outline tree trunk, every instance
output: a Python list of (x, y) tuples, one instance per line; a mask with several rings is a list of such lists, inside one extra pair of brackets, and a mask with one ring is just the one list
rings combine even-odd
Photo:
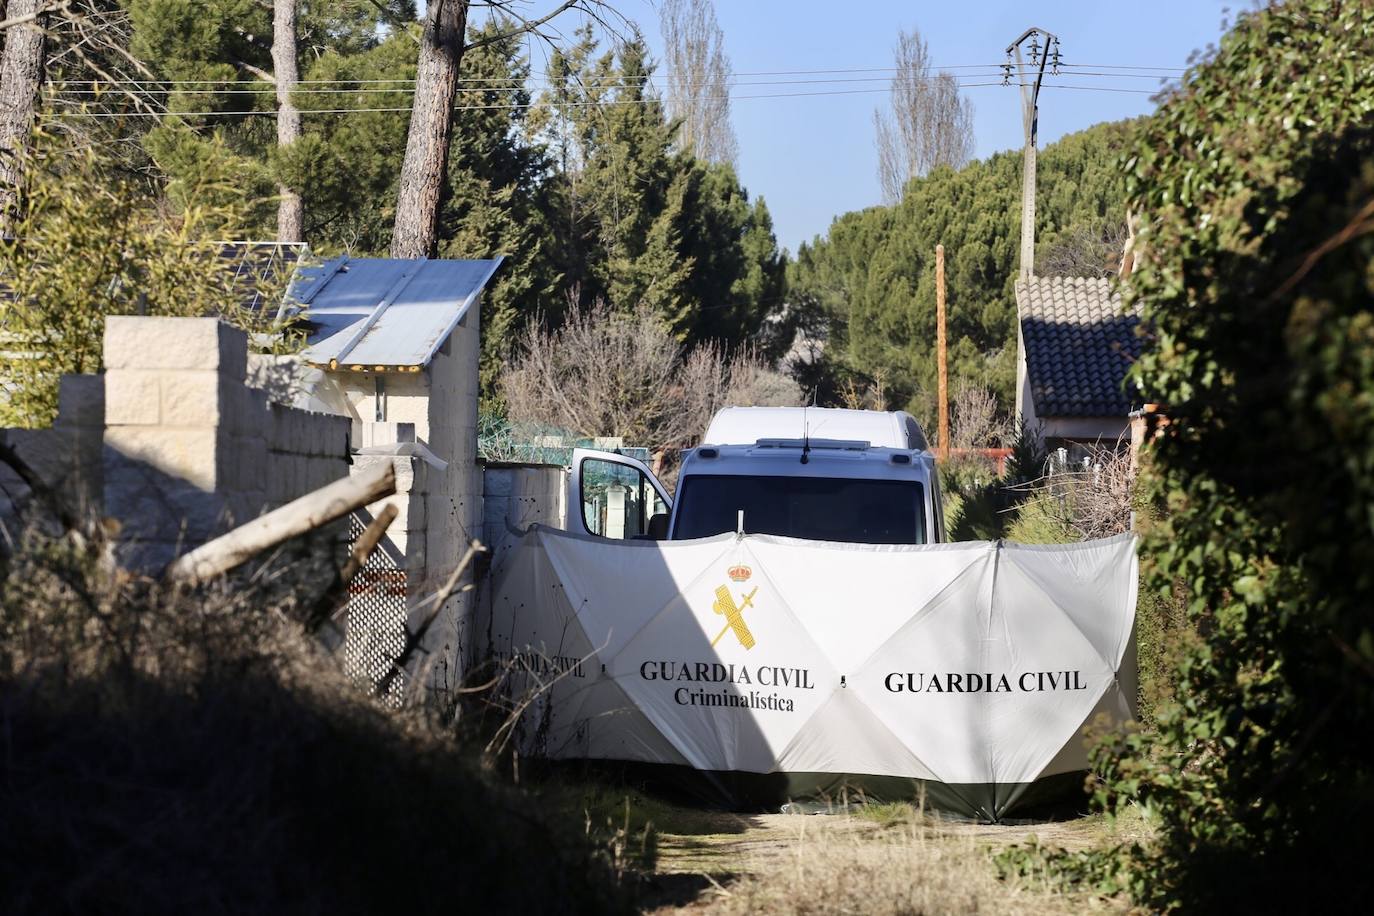
[(445, 179), (459, 69), (464, 48), (468, 0), (430, 0), (427, 9), (418, 60), (413, 106), (399, 187), (391, 253), (396, 258), (431, 257), (435, 248), (439, 202)]
[[(301, 117), (291, 98), (291, 93), (296, 87), (298, 80), (296, 25), (296, 0), (273, 0), (274, 18), (272, 57), (278, 107), (277, 122), (277, 141), (279, 148), (285, 149), (301, 137)], [(277, 222), (277, 242), (303, 242), (303, 205), (300, 194), (282, 183), (279, 187), (280, 197)]]
[[(8, 28), (5, 33), (3, 57), (0, 61), (0, 234), (8, 234), (17, 195), (17, 186), (20, 175), (19, 161), (24, 153), (33, 127), (36, 101), (41, 79), (45, 39), (40, 18)], [(3, 18), (12, 19), (34, 15), (42, 0), (8, 0)]]

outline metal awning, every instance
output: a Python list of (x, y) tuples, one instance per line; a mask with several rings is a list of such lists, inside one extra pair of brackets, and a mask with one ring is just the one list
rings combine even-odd
[(353, 258), (343, 256), (298, 271), (283, 309), (305, 311), (312, 329), (303, 358), (321, 368), (379, 371), (418, 371), (427, 364), (474, 305), (503, 258), (478, 260)]

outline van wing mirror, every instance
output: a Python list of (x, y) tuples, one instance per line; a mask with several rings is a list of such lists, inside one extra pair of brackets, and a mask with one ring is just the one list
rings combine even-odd
[(651, 522), (656, 516), (663, 515), (666, 535), (666, 520), (671, 508), (671, 498), (649, 468), (637, 459), (615, 453), (588, 449), (574, 449), (567, 502), (568, 528), (575, 532), (613, 539), (629, 539), (649, 536)]

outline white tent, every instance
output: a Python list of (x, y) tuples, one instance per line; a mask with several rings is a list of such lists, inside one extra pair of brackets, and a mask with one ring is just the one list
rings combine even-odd
[(1000, 820), (1036, 782), (1059, 776), (1072, 781), (1088, 766), (1082, 730), (1098, 714), (1127, 719), (1135, 702), (1133, 632), (1137, 574), (1134, 537), (1049, 547), (983, 542), (911, 547), (832, 544), (756, 535), (729, 535), (683, 542), (609, 541), (535, 527), (498, 564), (488, 627), (494, 657), (516, 661), (518, 688), (545, 685), (525, 724), (526, 750), (556, 759), (581, 758), (676, 765), (716, 777), (721, 786), (757, 785), (794, 798), (848, 784), (877, 797), (925, 793), (930, 803), (989, 820)]

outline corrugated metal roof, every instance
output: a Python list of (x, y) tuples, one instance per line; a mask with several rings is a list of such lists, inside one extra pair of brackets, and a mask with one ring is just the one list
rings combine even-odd
[(321, 366), (360, 366), (388, 368), (419, 368), (427, 364), (477, 300), (502, 260), (380, 259), (341, 257), (298, 270), (287, 305), (306, 309), (312, 329), (304, 356), (308, 361)]
[(1032, 397), (1036, 413), (1042, 417), (1126, 417), (1134, 405), (1123, 384), (1128, 370), (1141, 353), (1142, 339), (1136, 335), (1139, 315), (1123, 311), (1121, 297), (1107, 278), (1034, 277), (1029, 281), (1018, 279), (1015, 287)]

